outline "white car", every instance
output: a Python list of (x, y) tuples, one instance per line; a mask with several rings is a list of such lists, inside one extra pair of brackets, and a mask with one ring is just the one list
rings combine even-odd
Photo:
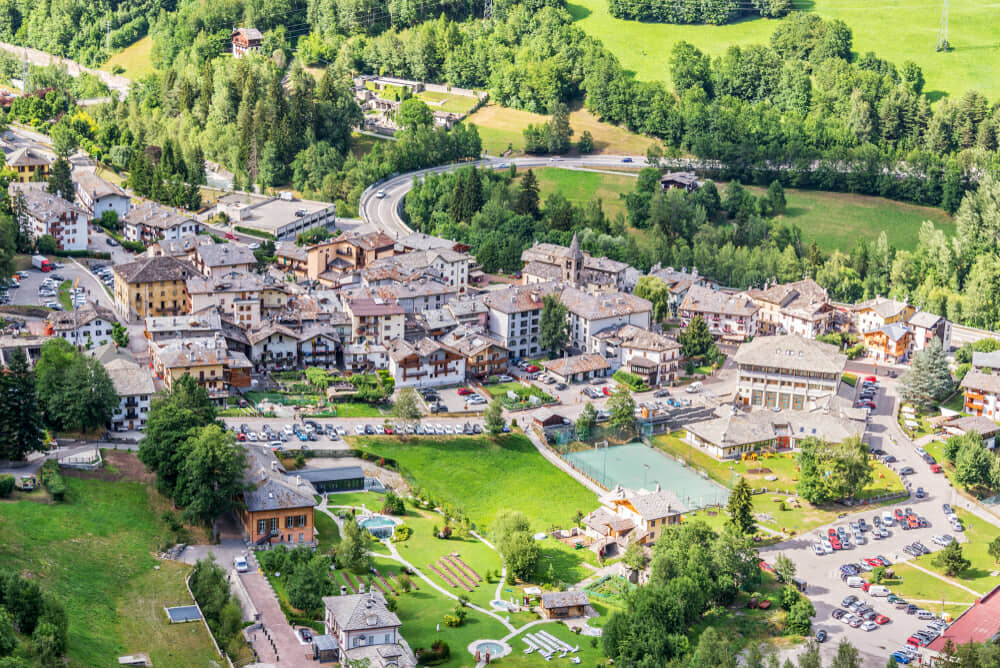
[(385, 433), (384, 427), (381, 425), (376, 425), (374, 429), (375, 429), (376, 434), (380, 435), (384, 435)]
[(365, 431), (364, 426), (360, 424), (357, 424), (355, 428), (355, 433), (358, 435), (364, 435)]
[(828, 539), (824, 538), (821, 542), (821, 545), (825, 553), (828, 554), (833, 552), (832, 546)]
[(249, 566), (247, 561), (244, 556), (241, 555), (234, 558), (234, 567), (237, 572), (241, 573), (245, 573), (249, 571)]
[(341, 436), (347, 435), (346, 434), (346, 430), (343, 426), (339, 425), (338, 424), (335, 428), (337, 434)]
[(254, 442), (258, 441), (258, 438), (257, 433), (251, 431), (247, 433), (247, 439)]
[(934, 613), (930, 611), (921, 609), (917, 611), (916, 615), (918, 619), (925, 620), (935, 619), (936, 617)]
[(285, 424), (282, 430), (287, 436), (291, 436), (294, 432), (294, 427), (290, 424)]
[(501, 375), (496, 378), (497, 379), (499, 383), (504, 383), (513, 382), (514, 378), (508, 375)]
[(381, 189), (377, 191), (376, 196), (376, 197), (380, 199), (385, 199), (386, 195), (385, 191)]
[(453, 435), (454, 431), (451, 425), (445, 425), (444, 430), (446, 435)]
[(935, 543), (943, 547), (946, 547), (955, 539), (949, 535), (934, 535), (931, 540)]
[(893, 514), (889, 511), (884, 511), (882, 515), (882, 521), (884, 526), (894, 526), (894, 518)]
[(252, 251), (260, 249), (260, 244), (256, 242), (255, 242), (248, 244), (248, 249)]
[(877, 629), (878, 625), (873, 621), (867, 621), (862, 624), (860, 628), (866, 631), (872, 631)]
[(438, 435), (444, 435), (445, 431), (444, 426), (440, 424), (436, 424), (435, 429), (435, 433)]

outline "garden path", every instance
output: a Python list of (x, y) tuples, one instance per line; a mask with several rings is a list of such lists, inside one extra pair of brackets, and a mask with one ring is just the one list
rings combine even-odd
[(907, 564), (950, 585), (960, 588), (974, 595), (978, 598), (984, 595), (958, 582), (927, 569), (913, 561), (906, 561)]

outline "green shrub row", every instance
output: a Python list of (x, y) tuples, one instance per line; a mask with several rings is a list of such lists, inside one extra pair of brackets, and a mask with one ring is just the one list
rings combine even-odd
[(40, 470), (40, 478), (43, 485), (55, 501), (62, 501), (65, 499), (66, 487), (63, 479), (61, 475), (57, 461), (53, 459), (48, 459), (43, 465)]
[(275, 240), (276, 238), (273, 234), (241, 226), (235, 226), (234, 228), (237, 232), (266, 239)]
[(627, 386), (634, 392), (642, 392), (647, 391), (651, 388), (644, 382), (642, 378), (637, 375), (624, 370), (625, 369), (620, 369), (613, 374), (613, 379)]

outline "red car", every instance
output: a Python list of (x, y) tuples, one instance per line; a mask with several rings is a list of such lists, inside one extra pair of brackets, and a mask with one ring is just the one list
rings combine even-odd
[(930, 466), (930, 470), (934, 473), (942, 473), (942, 467), (938, 464), (934, 464)]
[(230, 232), (226, 232), (225, 234), (225, 238), (231, 240), (235, 241), (238, 240), (237, 236), (234, 234)]
[(879, 382), (875, 376), (868, 376), (864, 378), (864, 380), (870, 382), (875, 383)]
[(604, 395), (609, 396), (612, 394), (611, 389), (606, 386), (602, 388)]
[(876, 624), (883, 625), (889, 622), (890, 618), (884, 615), (877, 615), (873, 620)]
[(386, 426), (384, 429), (386, 435), (393, 435), (394, 431), (392, 427), (391, 427)]
[(529, 373), (535, 373), (540, 371), (541, 370), (539, 366), (534, 365), (530, 365), (526, 367), (526, 371)]
[(758, 566), (763, 570), (769, 573), (774, 573), (773, 567), (765, 561), (761, 560)]
[(894, 514), (895, 518), (898, 523), (902, 523), (904, 519), (904, 514), (902, 510), (898, 508), (894, 510)]
[(246, 441), (246, 435), (242, 433), (238, 433), (237, 436), (237, 440), (242, 442)]
[(878, 567), (883, 565), (880, 559), (872, 558), (867, 558), (863, 560), (867, 564), (873, 567)]
[(473, 392), (470, 388), (462, 387), (457, 390), (457, 395), (462, 396), (471, 395)]
[(831, 537), (835, 537), (837, 536), (837, 532), (833, 528), (829, 528), (831, 529), (828, 529), (828, 536)]
[(833, 535), (829, 537), (830, 546), (835, 550), (841, 550), (842, 546), (840, 540), (836, 535)]

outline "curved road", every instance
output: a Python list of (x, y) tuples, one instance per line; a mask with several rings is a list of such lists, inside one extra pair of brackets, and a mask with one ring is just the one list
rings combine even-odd
[[(361, 218), (395, 238), (413, 232), (401, 218), (400, 213), (406, 193), (412, 188), (414, 178), (420, 178), (430, 173), (443, 173), (470, 165), (495, 169), (504, 169), (513, 164), (520, 168), (555, 167), (567, 169), (591, 169), (632, 167), (637, 168), (648, 166), (644, 156), (597, 155), (567, 158), (557, 157), (523, 157), (508, 159), (494, 157), (463, 163), (455, 163), (406, 173), (391, 177), (366, 189), (362, 195), (360, 205)], [(678, 168), (685, 164), (676, 164)], [(378, 193), (385, 193), (381, 198)]]

